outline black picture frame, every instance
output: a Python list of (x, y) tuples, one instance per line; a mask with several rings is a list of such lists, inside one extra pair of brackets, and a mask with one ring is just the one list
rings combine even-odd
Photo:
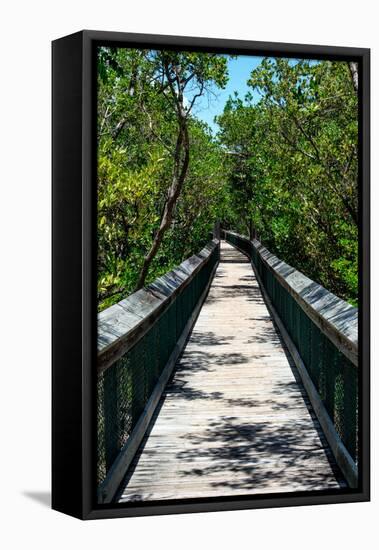
[[(52, 276), (53, 280), (52, 305), (52, 508), (81, 519), (89, 519), (290, 506), (367, 501), (370, 497), (370, 208), (370, 50), (361, 48), (291, 44), (203, 38), (138, 34), (84, 30), (52, 42), (52, 122), (53, 194), (52, 201), (53, 223)], [(359, 300), (359, 358), (361, 367), (360, 392), (361, 411), (360, 424), (361, 443), (360, 484), (355, 491), (326, 494), (321, 491), (316, 494), (287, 493), (233, 498), (213, 498), (124, 505), (96, 505), (95, 459), (96, 309), (96, 131), (96, 92), (95, 48), (98, 44), (150, 48), (174, 48), (212, 52), (358, 61), (360, 74), (359, 93), (360, 104), (359, 119), (360, 136), (359, 149), (360, 230), (359, 259), (361, 270)]]

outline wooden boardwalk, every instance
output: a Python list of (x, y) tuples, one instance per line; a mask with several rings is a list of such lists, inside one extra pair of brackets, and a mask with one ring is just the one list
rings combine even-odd
[(222, 240), (220, 262), (209, 292), (185, 349), (175, 368), (173, 376), (162, 397), (150, 427), (121, 487), (117, 498), (120, 502), (301, 491), (339, 488), (347, 486), (338, 470), (297, 374), (296, 369), (271, 318), (248, 259)]

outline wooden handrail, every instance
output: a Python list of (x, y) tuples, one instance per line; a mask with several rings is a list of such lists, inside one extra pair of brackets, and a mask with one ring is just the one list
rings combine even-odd
[(125, 299), (98, 314), (98, 338), (97, 342), (98, 354), (97, 367), (99, 373), (103, 372), (122, 356), (145, 335), (160, 315), (183, 289), (188, 285), (198, 272), (209, 260), (214, 249), (219, 246), (219, 239), (214, 239), (207, 244), (199, 254), (191, 256), (173, 270), (158, 278), (154, 282), (142, 289), (132, 294)]
[(269, 270), (296, 301), (306, 314), (329, 339), (354, 365), (358, 367), (358, 309), (352, 306), (329, 291), (271, 253), (256, 239), (251, 241), (246, 237), (232, 231), (223, 231), (250, 243), (254, 248), (262, 261)]

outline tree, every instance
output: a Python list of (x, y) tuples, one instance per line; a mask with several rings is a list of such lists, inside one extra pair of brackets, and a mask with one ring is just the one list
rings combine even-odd
[[(146, 279), (151, 280), (184, 259), (183, 253), (192, 254), (204, 245), (214, 220), (215, 198), (214, 187), (220, 183), (214, 166), (218, 150), (207, 127), (193, 116), (193, 108), (200, 95), (212, 93), (214, 88), (224, 86), (227, 79), (227, 59), (222, 56), (109, 48), (101, 48), (98, 57), (98, 289), (100, 308), (105, 307), (143, 285)], [(180, 200), (187, 178), (191, 187)], [(169, 231), (173, 223), (176, 231)]]
[[(190, 116), (196, 100), (207, 91), (207, 87), (214, 83), (219, 86), (224, 86), (226, 82), (226, 57), (189, 53), (157, 52), (153, 57), (153, 61), (156, 65), (155, 70), (160, 87), (157, 93), (162, 93), (167, 102), (168, 107), (173, 108), (177, 122), (177, 133), (175, 145), (172, 153), (173, 161), (172, 178), (163, 210), (159, 226), (150, 249), (145, 257), (136, 287), (137, 290), (143, 286), (150, 266), (156, 255), (165, 233), (171, 225), (174, 209), (184, 184), (188, 172), (190, 156), (190, 145), (188, 125)], [(189, 87), (191, 91), (189, 100), (185, 95)]]
[(251, 90), (244, 98), (232, 94), (218, 120), (220, 131), (215, 138), (205, 123), (197, 119), (195, 106), (203, 96), (211, 98), (216, 90), (226, 86), (228, 58), (212, 54), (101, 47), (98, 57), (98, 296), (100, 309), (107, 307), (161, 275), (204, 246), (215, 221), (219, 218), (224, 226), (252, 236), (257, 234), (266, 246), (280, 257), (343, 298), (356, 304), (358, 284), (357, 215), (358, 207), (357, 180), (358, 163), (357, 68), (354, 63), (304, 60), (266, 59), (251, 73), (248, 84)]
[(357, 234), (358, 210), (357, 177), (358, 161), (357, 96), (352, 85), (349, 63), (340, 62), (275, 59), (266, 59), (252, 72), (249, 84), (254, 92), (260, 92), (261, 98), (258, 104), (250, 93), (243, 102), (238, 98), (229, 101), (219, 119), (221, 144), (225, 149), (225, 161), (233, 201), (240, 213), (232, 219), (232, 225), (239, 226), (244, 233), (250, 220), (267, 246), (279, 256), (342, 297), (356, 304), (357, 294)]

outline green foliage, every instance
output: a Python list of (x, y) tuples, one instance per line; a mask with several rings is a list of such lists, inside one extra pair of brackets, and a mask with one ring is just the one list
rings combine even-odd
[(225, 163), (234, 211), (229, 212), (225, 223), (246, 233), (251, 222), (264, 244), (277, 255), (341, 297), (356, 305), (358, 292), (358, 269), (357, 265), (358, 219), (357, 174), (358, 166), (358, 132), (357, 97), (353, 87), (347, 63), (341, 62), (276, 59), (264, 59), (260, 66), (252, 72), (249, 84), (253, 90), (262, 94), (259, 103), (253, 103), (251, 93), (243, 101), (237, 97), (230, 99), (218, 121), (221, 129), (219, 136), (220, 143), (227, 151)]
[[(98, 291), (99, 309), (104, 309), (134, 291), (145, 258), (158, 231), (175, 169), (175, 147), (179, 126), (178, 108), (188, 127), (190, 161), (184, 184), (174, 210), (172, 219), (148, 271), (147, 283), (198, 251), (206, 242), (216, 220), (245, 234), (253, 227), (265, 245), (280, 257), (355, 306), (358, 293), (358, 274), (357, 182), (358, 160), (357, 96), (353, 87), (347, 62), (266, 59), (252, 72), (248, 83), (254, 93), (259, 92), (262, 98), (257, 103), (252, 92), (242, 99), (236, 94), (230, 97), (217, 121), (220, 129), (216, 140), (206, 125), (194, 116), (191, 109), (199, 97), (212, 94), (215, 88), (224, 88), (228, 81), (228, 57), (219, 55), (185, 52), (102, 48), (98, 52)], [(183, 103), (176, 100), (177, 89), (184, 89)]]
[(227, 81), (227, 59), (223, 56), (181, 52), (140, 51), (128, 49), (100, 48), (98, 58), (98, 298), (100, 310), (120, 300), (134, 290), (145, 257), (158, 230), (174, 169), (174, 154), (178, 131), (177, 105), (173, 100), (174, 80), (179, 73), (187, 94), (186, 110), (190, 147), (190, 163), (184, 187), (175, 207), (173, 220), (150, 267), (146, 283), (150, 282), (199, 250), (207, 242), (209, 234), (219, 216), (219, 209), (223, 202), (222, 154), (206, 125), (192, 116), (191, 110), (197, 98), (207, 93), (209, 85), (224, 87)]

